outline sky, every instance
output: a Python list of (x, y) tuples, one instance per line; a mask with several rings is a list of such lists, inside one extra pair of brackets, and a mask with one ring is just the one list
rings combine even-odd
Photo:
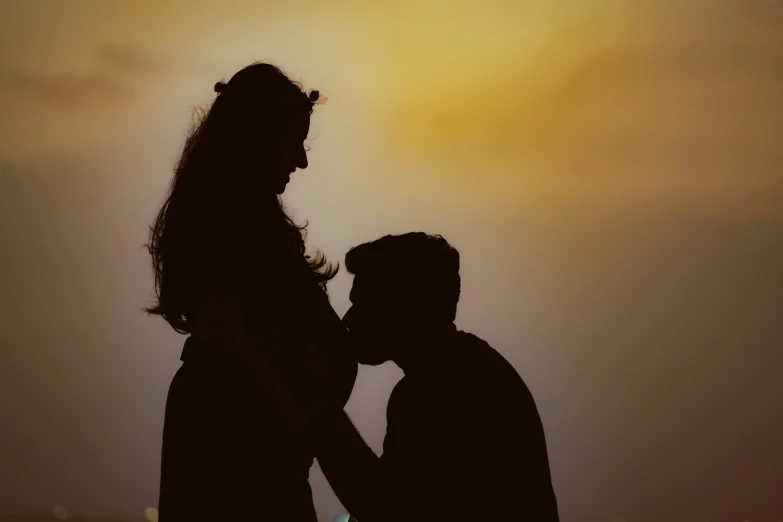
[[(214, 101), (213, 84), (253, 62), (265, 59), (330, 99), (312, 117), (308, 168), (295, 174), (283, 199), (299, 222), (309, 221), (308, 244), (339, 262), (350, 247), (386, 234), (420, 230), (444, 235), (461, 253), (463, 289), (457, 325), (485, 339), (515, 366), (535, 396), (547, 434), (551, 470), (563, 521), (782, 520), (783, 516), (783, 394), (780, 390), (783, 348), (783, 2), (774, 0), (412, 1), (167, 2), (106, 0), (0, 0), (0, 482), (0, 514), (53, 514), (55, 505), (76, 516), (141, 520), (157, 504), (161, 434), (167, 389), (177, 368), (184, 338), (140, 310), (152, 300), (152, 274), (145, 244), (149, 226), (162, 202), (195, 108)], [(402, 372), (391, 364), (362, 369), (347, 410), (372, 448), (381, 452), (386, 399)], [(317, 467), (310, 476), (321, 521), (343, 510)], [(333, 305), (340, 315), (347, 309), (351, 277), (342, 271), (329, 286)]]

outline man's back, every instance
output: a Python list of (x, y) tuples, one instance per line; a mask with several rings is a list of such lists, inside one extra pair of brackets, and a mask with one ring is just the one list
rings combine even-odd
[(434, 349), (431, 357), (414, 368), (406, 370), (406, 375), (394, 389), (387, 408), (387, 431), (381, 460), (400, 497), (398, 504), (419, 513), (421, 519), (456, 520), (474, 520), (478, 517), (501, 517), (505, 520), (558, 521), (557, 506), (552, 487), (543, 428), (533, 397), (516, 371), (503, 357), (482, 340), (471, 334), (456, 332)]

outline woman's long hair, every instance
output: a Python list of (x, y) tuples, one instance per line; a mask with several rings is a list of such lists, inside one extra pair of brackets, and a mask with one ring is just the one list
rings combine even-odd
[(287, 291), (285, 273), (313, 277), (323, 290), (338, 271), (318, 251), (314, 257), (305, 256), (305, 226), (298, 226), (286, 212), (277, 194), (270, 187), (270, 177), (279, 167), (279, 141), (296, 116), (309, 115), (318, 96), (317, 90), (306, 94), (276, 66), (257, 62), (236, 73), (227, 84), (219, 83), (214, 88), (219, 94), (209, 109), (198, 111), (176, 168), (169, 192), (151, 229), (148, 249), (151, 253), (157, 303), (144, 311), (163, 317), (178, 333), (192, 333), (194, 315), (200, 302), (214, 291), (253, 293), (260, 300), (272, 298), (268, 306), (291, 309), (274, 300)]

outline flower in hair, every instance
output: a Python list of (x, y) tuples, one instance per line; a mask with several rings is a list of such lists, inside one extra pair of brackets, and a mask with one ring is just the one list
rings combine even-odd
[(308, 97), (313, 104), (323, 104), (329, 99), (323, 95), (317, 90), (313, 90), (309, 92)]

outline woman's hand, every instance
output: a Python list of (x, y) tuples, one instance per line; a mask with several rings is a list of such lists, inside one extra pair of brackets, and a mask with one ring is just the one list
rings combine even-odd
[(246, 394), (255, 399), (261, 406), (259, 413), (264, 415), (274, 411), (293, 437), (309, 438), (309, 425), (305, 410), (278, 378), (254, 341), (248, 336), (243, 327), (239, 308), (231, 300), (213, 300), (204, 308), (198, 322), (199, 329), (196, 333), (206, 353), (216, 371), (223, 373), (229, 382), (234, 382)]
[[(238, 306), (230, 300), (215, 300), (204, 310), (199, 322), (200, 330), (197, 334), (208, 343), (207, 351), (213, 359), (215, 370), (226, 372), (244, 391), (268, 406), (263, 411), (267, 411), (270, 404), (281, 418), (281, 422), (288, 427), (293, 436), (309, 439), (312, 425), (321, 425), (329, 419), (343, 412), (342, 405), (336, 398), (335, 385), (336, 376), (329, 360), (318, 346), (309, 343), (287, 346), (286, 337), (263, 331), (256, 340), (251, 339), (245, 331)], [(276, 374), (272, 366), (259, 348), (259, 342), (271, 355), (278, 351), (301, 350), (291, 370), (302, 376), (308, 385), (293, 391)]]

